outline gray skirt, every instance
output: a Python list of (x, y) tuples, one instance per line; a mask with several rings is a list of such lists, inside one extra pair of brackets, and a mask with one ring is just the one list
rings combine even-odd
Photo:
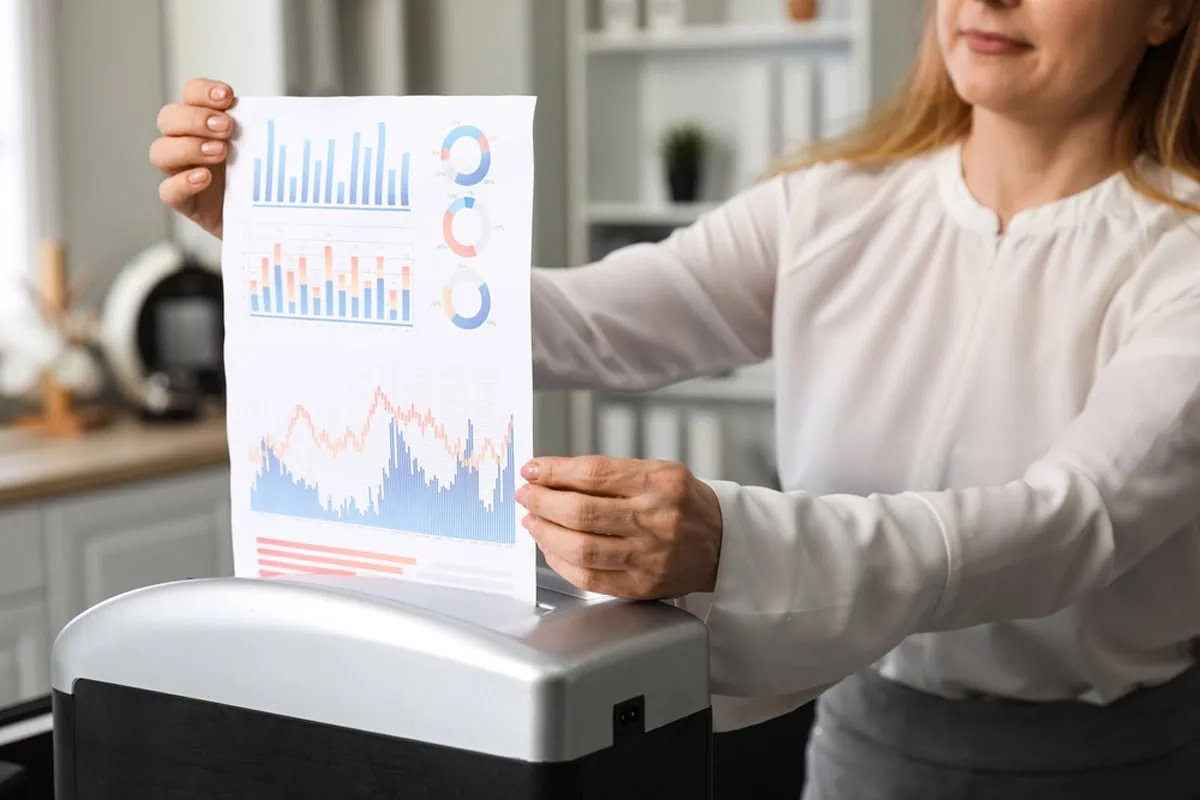
[(807, 785), (802, 800), (1012, 800), (1132, 799), (1175, 800), (1200, 798), (1200, 670), (1197, 666), (1164, 685), (1135, 692), (1106, 707), (1074, 702), (1028, 703), (1000, 700), (952, 700), (920, 692), (890, 681), (871, 671), (847, 679), (821, 696), (807, 756)]

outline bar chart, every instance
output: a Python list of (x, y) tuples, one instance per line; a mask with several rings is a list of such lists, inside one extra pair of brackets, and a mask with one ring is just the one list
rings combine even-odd
[(355, 252), (343, 253), (333, 243), (319, 246), (320, 256), (316, 263), (310, 263), (310, 255), (285, 252), (284, 242), (275, 242), (270, 249), (270, 254), (260, 257), (258, 274), (249, 279), (250, 316), (324, 322), (409, 327), (413, 325), (412, 266), (404, 260), (381, 254), (364, 258)]
[[(277, 130), (276, 121), (272, 119), (266, 123), (266, 153), (253, 158), (253, 203), (255, 207), (332, 209), (403, 212), (410, 211), (410, 180), (411, 154), (407, 152), (393, 153), (389, 151), (387, 123), (379, 122), (371, 133), (357, 131), (347, 138), (286, 140), (283, 129)], [(349, 155), (343, 149), (349, 143)]]

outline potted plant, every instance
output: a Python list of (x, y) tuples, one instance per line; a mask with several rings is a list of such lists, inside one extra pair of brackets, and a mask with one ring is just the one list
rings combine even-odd
[(681, 203), (695, 202), (698, 198), (703, 175), (705, 161), (709, 148), (709, 138), (707, 132), (697, 123), (685, 122), (668, 129), (663, 137), (661, 148), (672, 202)]

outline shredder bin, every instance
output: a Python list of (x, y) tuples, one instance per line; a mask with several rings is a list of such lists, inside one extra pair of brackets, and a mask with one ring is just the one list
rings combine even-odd
[(542, 586), (536, 607), (504, 597), (401, 581), (316, 576), (302, 579), (201, 579), (141, 588), (100, 603), (68, 623), (54, 644), (52, 677), (57, 800), (215, 800), (433, 798), (647, 798), (693, 800), (711, 797), (711, 722), (707, 635), (702, 621), (667, 603), (588, 599)]

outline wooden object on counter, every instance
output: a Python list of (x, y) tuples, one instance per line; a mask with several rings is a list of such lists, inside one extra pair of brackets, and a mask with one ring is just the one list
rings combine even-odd
[[(16, 428), (57, 437), (76, 436), (111, 422), (112, 416), (108, 410), (101, 408), (77, 409), (74, 398), (68, 390), (59, 385), (53, 376), (47, 375), (42, 378), (42, 406), (40, 414), (19, 418), (13, 423)], [(39, 268), (38, 294), (42, 312), (53, 326), (62, 328), (72, 301), (67, 286), (67, 274), (63, 246), (56, 241), (42, 244)]]
[(212, 416), (199, 421), (175, 425), (149, 424), (122, 417), (109, 426), (68, 438), (49, 438), (18, 430), (0, 430), (0, 505), (20, 503), (80, 492), (92, 491), (127, 483), (228, 464), (227, 436), (224, 416)]

